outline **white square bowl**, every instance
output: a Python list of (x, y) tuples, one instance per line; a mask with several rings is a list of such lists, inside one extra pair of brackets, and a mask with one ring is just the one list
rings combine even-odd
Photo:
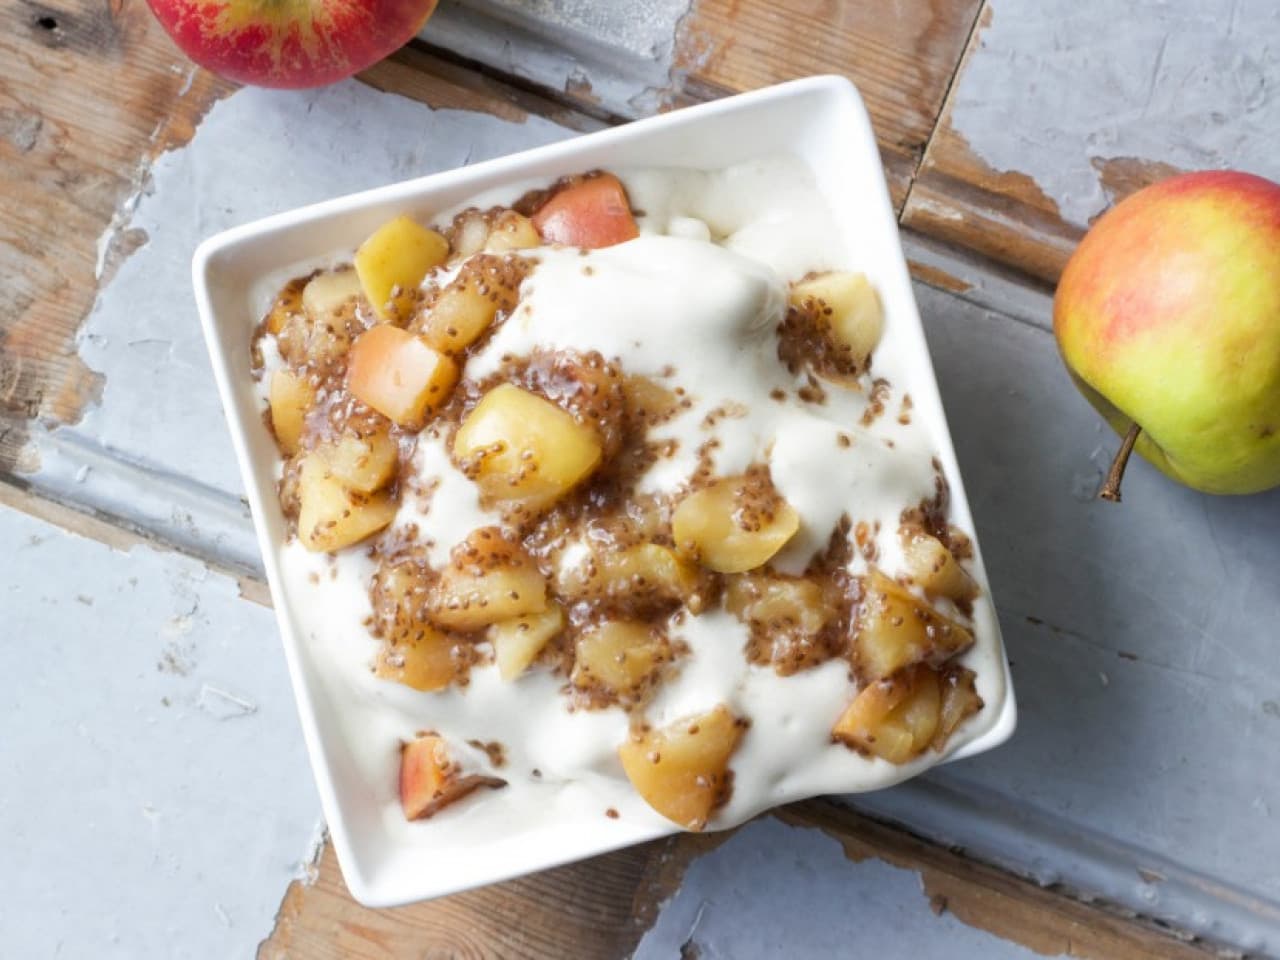
[[(911, 391), (916, 415), (927, 423), (952, 494), (952, 519), (965, 530), (974, 530), (941, 405), (872, 129), (862, 100), (847, 79), (818, 76), (714, 102), (491, 161), (308, 206), (221, 233), (199, 246), (193, 261), (194, 287), (210, 355), (256, 526), (306, 742), (330, 833), (352, 896), (368, 906), (390, 906), (441, 895), (586, 857), (675, 831), (674, 827), (619, 824), (606, 835), (569, 822), (527, 836), (518, 829), (483, 846), (424, 862), (421, 849), (399, 847), (383, 826), (377, 789), (360, 774), (353, 744), (343, 735), (310, 650), (303, 644), (281, 573), (280, 552), (287, 530), (275, 494), (276, 448), (266, 429), (250, 369), (250, 345), (261, 311), (247, 292), (292, 266), (354, 248), (381, 223), (402, 212), (425, 219), (486, 190), (533, 178), (548, 180), (589, 169), (652, 166), (719, 168), (785, 151), (805, 162), (845, 234), (842, 238), (857, 265), (875, 279), (899, 346), (914, 358)], [(988, 590), (986, 629), (1002, 664), (1001, 676), (985, 678), (986, 707), (972, 722), (975, 733), (941, 758), (930, 756), (901, 768), (896, 780), (912, 776), (939, 762), (983, 752), (1008, 739), (1016, 724), (1015, 702)], [(987, 583), (975, 537), (974, 572), (981, 584)]]

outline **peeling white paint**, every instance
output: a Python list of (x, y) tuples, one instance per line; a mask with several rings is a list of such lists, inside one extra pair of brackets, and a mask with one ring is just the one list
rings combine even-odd
[(55, 497), (72, 499), (159, 534), (200, 555), (221, 557), (231, 569), (256, 570), (258, 553), (201, 334), (190, 287), (190, 257), (199, 242), (219, 230), (300, 205), (457, 166), (563, 138), (573, 132), (535, 116), (519, 124), (480, 113), (430, 109), (417, 102), (350, 81), (320, 90), (297, 93), (246, 88), (213, 105), (189, 145), (162, 155), (144, 176), (147, 186), (127, 201), (99, 247), (101, 261), (117, 232), (144, 230), (148, 241), (120, 265), (79, 334), (78, 347), (85, 364), (105, 376), (102, 402), (74, 426), (31, 431), (41, 467), (32, 482)]
[(654, 113), (670, 83), (678, 28), (691, 6), (691, 0), (647, 0), (643, 2), (599, 2), (595, 0), (459, 0), (442, 4), (419, 35), (430, 44), (556, 91), (589, 86), (588, 98), (608, 112), (625, 118)]
[[(0, 511), (0, 683), (4, 722), (0, 751), (5, 787), (0, 796), (0, 922), (5, 957), (44, 957), (58, 947), (65, 956), (128, 960), (146, 957), (187, 958), (246, 957), (271, 930), (277, 908), (301, 856), (309, 856), (320, 813), (271, 612), (237, 597), (236, 583), (177, 555), (140, 547), (125, 555), (13, 511)], [(170, 635), (177, 635), (193, 656), (185, 674), (160, 668)], [(204, 706), (211, 696), (242, 712), (223, 723)], [(77, 594), (94, 598), (92, 606), (76, 601)]]
[(1230, 167), (1280, 179), (1280, 154), (1276, 149), (1276, 131), (1280, 129), (1280, 5), (1271, 0), (1232, 0), (1230, 4), (1161, 0), (992, 0), (992, 22), (979, 33), (980, 44), (956, 82), (951, 123), (977, 156), (997, 171), (1017, 171), (1032, 177), (1068, 221), (1082, 226), (1108, 204), (1093, 161), (1131, 156), (1187, 169)]
[(850, 861), (837, 841), (819, 830), (788, 826), (773, 818), (763, 818), (746, 825), (715, 850), (691, 863), (676, 894), (663, 908), (633, 955), (634, 960), (663, 960), (685, 956), (750, 960), (779, 957), (884, 957), (929, 960), (980, 957), (990, 960), (1031, 960), (1042, 955), (963, 923), (949, 913), (935, 914), (921, 886), (919, 874), (875, 860)]

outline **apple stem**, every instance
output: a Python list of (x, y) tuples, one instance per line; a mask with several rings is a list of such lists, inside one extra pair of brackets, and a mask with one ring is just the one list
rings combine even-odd
[(1136, 423), (1132, 423), (1124, 438), (1120, 448), (1114, 458), (1104, 483), (1098, 493), (1098, 498), (1104, 500), (1117, 503), (1121, 502), (1121, 486), (1127, 463), (1141, 431), (1141, 427)]

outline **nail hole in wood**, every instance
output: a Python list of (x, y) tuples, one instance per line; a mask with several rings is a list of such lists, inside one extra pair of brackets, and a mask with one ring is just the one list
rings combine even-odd
[(39, 27), (51, 31), (57, 29), (58, 23), (54, 17), (48, 16), (43, 16), (38, 18), (36, 22)]

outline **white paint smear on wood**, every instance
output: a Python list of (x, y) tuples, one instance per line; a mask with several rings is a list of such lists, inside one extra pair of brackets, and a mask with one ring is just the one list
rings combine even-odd
[(1031, 176), (1071, 222), (1083, 225), (1108, 204), (1093, 161), (1128, 156), (1186, 169), (1237, 168), (1280, 180), (1277, 133), (1280, 129), (1280, 5), (1273, 0), (1236, 0), (1206, 3), (1201, 0), (992, 0), (990, 24), (979, 33), (979, 46), (962, 70), (954, 92), (952, 124), (976, 155), (997, 171), (1017, 171)]

